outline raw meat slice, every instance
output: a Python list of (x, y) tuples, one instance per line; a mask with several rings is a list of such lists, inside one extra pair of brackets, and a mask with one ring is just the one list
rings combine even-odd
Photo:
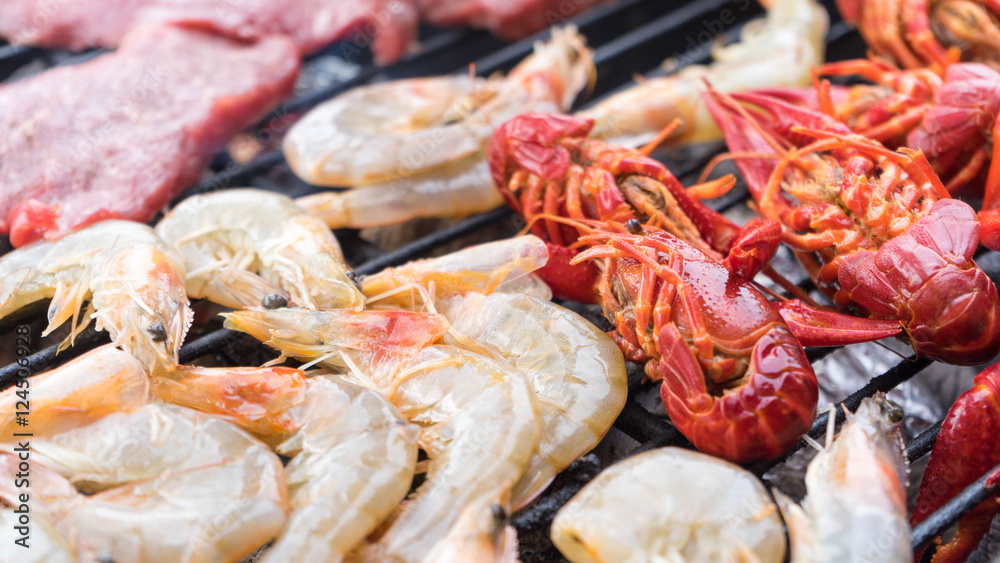
[(365, 47), (374, 40), (373, 49), (379, 62), (393, 62), (404, 54), (416, 35), (417, 16), (411, 0), (300, 0), (293, 2), (270, 0), (114, 0), (99, 5), (92, 0), (0, 0), (0, 35), (15, 43), (76, 50), (91, 47), (115, 47), (131, 29), (150, 24), (176, 23), (213, 30), (240, 39), (256, 39), (270, 35), (288, 35), (306, 53), (311, 53), (354, 32), (359, 47)]
[(291, 91), (299, 66), (297, 48), (288, 38), (274, 36), (249, 44), (198, 30), (164, 26), (138, 29), (127, 37), (119, 50), (78, 65), (53, 69), (25, 80), (0, 87), (0, 233), (10, 233), (11, 244), (18, 247), (41, 237), (55, 239), (71, 230), (109, 217), (148, 221), (178, 193), (197, 180), (211, 157), (236, 133), (255, 122)]
[(539, 31), (551, 25), (557, 24), (600, 3), (606, 3), (612, 0), (416, 0), (421, 20), (434, 25), (451, 26), (463, 25), (490, 30), (495, 35), (506, 40), (517, 40)]

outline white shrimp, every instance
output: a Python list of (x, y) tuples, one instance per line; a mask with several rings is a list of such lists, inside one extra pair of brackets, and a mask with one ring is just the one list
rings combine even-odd
[(514, 508), (522, 507), (544, 490), (555, 476), (596, 445), (605, 435), (624, 406), (627, 394), (627, 383), (624, 359), (617, 345), (605, 334), (577, 314), (552, 303), (527, 295), (496, 293), (488, 296), (472, 293), (444, 298), (436, 307), (451, 323), (456, 345), (501, 356), (528, 377), (538, 398), (542, 432), (537, 451), (532, 455), (524, 475), (513, 488), (512, 501)]
[(907, 513), (906, 495), (908, 468), (900, 423), (902, 410), (880, 394), (863, 401), (854, 415), (845, 423), (836, 439), (818, 454), (809, 465), (806, 474), (808, 493), (801, 506), (779, 493), (775, 495), (788, 525), (793, 562), (911, 562), (913, 557)]
[[(826, 8), (813, 0), (771, 0), (766, 18), (750, 22), (743, 29), (739, 41), (727, 46), (716, 46), (712, 51), (714, 62), (708, 65), (691, 65), (669, 76), (644, 79), (638, 84), (606, 98), (599, 103), (578, 113), (582, 117), (595, 119), (596, 123), (591, 135), (619, 145), (637, 146), (651, 140), (672, 121), (680, 117), (684, 124), (667, 139), (667, 143), (680, 144), (721, 140), (721, 132), (702, 101), (703, 80), (707, 79), (717, 91), (734, 92), (786, 86), (807, 86), (811, 84), (813, 67), (822, 63), (825, 55), (825, 40), (829, 24)], [(675, 64), (674, 60), (667, 60), (663, 66)]]
[(432, 171), (389, 179), (341, 192), (324, 192), (296, 199), (296, 203), (323, 221), (329, 228), (369, 228), (397, 224), (419, 218), (462, 217), (495, 209), (503, 204), (503, 198), (493, 184), (489, 166), (482, 154), (477, 153), (442, 165)]
[[(463, 510), (483, 497), (499, 498), (520, 478), (539, 438), (540, 429), (533, 390), (522, 374), (507, 364), (449, 346), (432, 346), (421, 351), (403, 370), (377, 376), (376, 384), (407, 420), (423, 426), (420, 443), (430, 459), (426, 481), (417, 489), (416, 496), (400, 510), (390, 526), (375, 542), (360, 549), (353, 558), (366, 561), (425, 561), (443, 540), (448, 545), (465, 545), (448, 535), (457, 523), (459, 536), (468, 533), (468, 520), (460, 520)], [(500, 506), (500, 510), (509, 511), (510, 506)], [(436, 556), (443, 557), (443, 547)], [(486, 530), (496, 529), (493, 523)]]
[(745, 561), (781, 563), (785, 555), (785, 536), (782, 521), (766, 489), (756, 476), (735, 464), (694, 451), (670, 447), (645, 452), (618, 463), (600, 473), (560, 509), (552, 523), (551, 536), (556, 547), (573, 563), (591, 563), (619, 561)]
[[(20, 563), (89, 563), (93, 559), (77, 557), (74, 551), (48, 520), (37, 513), (32, 515), (30, 503), (18, 503), (19, 499), (15, 499), (14, 507), (10, 509), (0, 509), (0, 543), (7, 553), (15, 553), (15, 550), (19, 551), (16, 561)], [(26, 521), (18, 519), (22, 516), (26, 516), (30, 519)], [(25, 534), (21, 534), (17, 527), (23, 527)], [(14, 509), (22, 511), (17, 513)], [(14, 543), (18, 541), (24, 544)]]
[(267, 191), (248, 188), (222, 191), (187, 198), (169, 212), (156, 227), (156, 232), (168, 243), (176, 247), (187, 266), (187, 292), (192, 297), (203, 297), (228, 307), (258, 306), (266, 295), (277, 294), (289, 297), (293, 304), (310, 308), (363, 308), (364, 301), (344, 260), (337, 239), (322, 222), (308, 214), (286, 196)]
[(284, 153), (294, 173), (305, 181), (317, 185), (353, 187), (408, 175), (445, 164), (482, 151), (492, 136), (493, 127), (523, 113), (534, 111), (556, 112), (565, 111), (589, 80), (593, 67), (592, 53), (584, 46), (584, 40), (572, 26), (553, 31), (550, 42), (536, 44), (534, 53), (513, 69), (506, 78), (485, 82), (458, 76), (410, 79), (375, 84), (353, 89), (316, 107), (293, 126), (284, 141)]
[[(142, 364), (130, 355), (110, 345), (105, 345), (87, 353), (59, 367), (28, 379), (19, 380), (16, 387), (9, 388), (0, 394), (0, 436), (8, 437), (17, 432), (30, 432), (39, 436), (50, 435), (88, 424), (112, 413), (137, 409), (147, 403), (149, 380)], [(16, 411), (29, 409), (17, 407), (17, 401), (30, 400), (29, 425), (22, 428), (16, 424)]]
[[(33, 457), (30, 469), (30, 488), (14, 488), (12, 479), (0, 482), (0, 499), (9, 504), (15, 503), (21, 494), (29, 494), (32, 512), (49, 521), (80, 555), (90, 553), (100, 561), (111, 560), (121, 563), (235, 562), (255, 551), (278, 533), (286, 518), (287, 505), (286, 488), (280, 462), (275, 455), (259, 444), (243, 449), (250, 437), (220, 442), (216, 461), (209, 465), (164, 473), (151, 478), (104, 490), (92, 495), (81, 495), (68, 480)], [(19, 463), (15, 455), (0, 452), (0, 472), (13, 476)], [(264, 451), (267, 458), (251, 454), (251, 450)]]
[(509, 506), (508, 491), (502, 490), (492, 495), (484, 495), (468, 504), (463, 510), (445, 538), (440, 541), (424, 560), (430, 563), (514, 563), (518, 561), (518, 544), (516, 530), (509, 523), (509, 514), (504, 507)]
[[(97, 329), (106, 329), (116, 343), (151, 369), (176, 367), (178, 351), (192, 319), (184, 287), (185, 271), (183, 262), (172, 248), (159, 239), (150, 227), (135, 222), (112, 220), (97, 223), (69, 234), (56, 241), (40, 241), (17, 249), (0, 258), (0, 319), (26, 305), (47, 298), (52, 298), (48, 313), (49, 325), (43, 333), (43, 337), (73, 317), (73, 331), (64, 346), (88, 323), (87, 314), (93, 310)], [(89, 299), (90, 303), (83, 320), (78, 321), (80, 306)]]
[(362, 291), (376, 308), (387, 307), (413, 309), (420, 300), (416, 286), (427, 288), (433, 287), (437, 296), (460, 294), (471, 292), (487, 294), (497, 290), (504, 284), (513, 284), (520, 281), (518, 288), (528, 291), (539, 291), (537, 284), (522, 279), (546, 264), (548, 257), (548, 250), (543, 241), (532, 234), (469, 247), (440, 257), (413, 261), (398, 267), (386, 269), (376, 274), (366, 277), (362, 285)]

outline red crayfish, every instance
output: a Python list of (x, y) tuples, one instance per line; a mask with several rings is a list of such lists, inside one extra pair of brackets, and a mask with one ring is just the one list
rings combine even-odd
[[(532, 232), (549, 243), (550, 261), (539, 273), (552, 288), (556, 297), (588, 303), (593, 301), (598, 273), (588, 264), (573, 268), (567, 264), (577, 252), (569, 248), (586, 229), (575, 228), (558, 219), (613, 221), (623, 224), (634, 217), (642, 223), (665, 229), (712, 257), (723, 260), (727, 266), (749, 279), (765, 267), (780, 243), (780, 226), (774, 222), (755, 220), (740, 228), (690, 195), (666, 167), (639, 151), (616, 146), (586, 137), (595, 124), (592, 119), (546, 114), (526, 114), (507, 122), (497, 130), (487, 153), (494, 180), (509, 205), (532, 224)], [(733, 179), (725, 178), (714, 184), (730, 184)], [(660, 135), (669, 135), (670, 127)]]
[[(510, 121), (497, 130), (488, 155), (496, 182), (512, 206), (534, 224), (535, 232), (549, 241), (552, 254), (564, 256), (563, 268), (584, 265), (595, 268), (600, 277), (574, 276), (572, 281), (585, 284), (579, 293), (591, 300), (595, 295), (618, 332), (613, 335), (628, 359), (644, 363), (648, 378), (661, 382), (661, 397), (674, 425), (701, 450), (742, 463), (773, 457), (787, 450), (812, 425), (818, 396), (817, 380), (803, 349), (773, 306), (746, 278), (761, 269), (776, 249), (779, 230), (774, 222), (759, 221), (741, 230), (687, 194), (666, 168), (637, 151), (585, 138), (593, 122), (575, 117), (528, 115)], [(564, 245), (590, 247), (578, 254)]]
[(959, 60), (982, 62), (1000, 70), (1000, 25), (1000, 3), (993, 0), (836, 0), (839, 11), (848, 23), (855, 25), (871, 49), (881, 56), (889, 58), (906, 68), (927, 68), (942, 69)]
[[(963, 394), (950, 409), (937, 436), (920, 488), (911, 520), (912, 526), (920, 523), (972, 483), (1000, 463), (1000, 442), (996, 439), (1000, 432), (1000, 365), (993, 365), (975, 377), (974, 387)], [(999, 499), (994, 497), (983, 502), (959, 520), (958, 532), (951, 542), (938, 546), (932, 561), (938, 563), (965, 561), (989, 529), (993, 518), (1000, 510)], [(990, 480), (997, 481), (1000, 475), (991, 475)]]
[[(908, 150), (892, 151), (872, 140), (856, 134), (830, 116), (768, 96), (750, 93), (726, 95), (710, 89), (705, 100), (722, 131), (763, 217), (783, 223), (782, 240), (793, 248), (819, 288), (840, 308), (851, 309), (875, 319), (899, 320), (917, 354), (957, 364), (983, 364), (1000, 353), (1000, 302), (995, 285), (971, 259), (979, 241), (979, 225), (974, 211), (967, 205), (951, 198), (921, 152)], [(785, 308), (782, 315), (805, 345), (828, 345), (837, 342), (840, 320), (815, 311)], [(819, 330), (825, 323), (831, 330)]]

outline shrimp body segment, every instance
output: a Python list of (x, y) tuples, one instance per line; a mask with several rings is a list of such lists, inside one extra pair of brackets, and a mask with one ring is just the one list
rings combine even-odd
[(908, 470), (900, 423), (903, 410), (886, 399), (883, 393), (866, 399), (841, 430), (837, 438), (814, 458), (806, 472), (807, 495), (800, 507), (779, 492), (776, 496), (789, 529), (793, 562), (851, 562), (876, 561), (905, 563), (913, 560), (909, 526), (907, 521), (906, 488)]
[(669, 447), (647, 451), (612, 466), (599, 474), (559, 510), (552, 524), (551, 537), (557, 548), (573, 563), (598, 563), (618, 561), (757, 561), (763, 563), (781, 563), (785, 555), (785, 536), (782, 522), (768, 492), (756, 476), (736, 465), (705, 454), (679, 448)]
[(551, 41), (536, 44), (534, 53), (513, 69), (507, 77), (489, 82), (458, 76), (410, 79), (376, 84), (354, 89), (315, 108), (293, 126), (284, 141), (283, 150), (294, 173), (304, 180), (316, 185), (353, 187), (409, 176), (481, 152), (492, 135), (494, 127), (522, 113), (533, 111), (564, 112), (589, 80), (593, 67), (592, 54), (574, 27), (554, 30)]
[[(116, 344), (139, 359), (150, 369), (176, 367), (178, 351), (192, 318), (184, 288), (185, 268), (180, 256), (147, 226), (129, 221), (110, 220), (97, 223), (53, 241), (40, 241), (7, 253), (0, 261), (0, 319), (27, 305), (46, 298), (52, 298), (48, 313), (49, 324), (43, 334), (47, 335), (72, 317), (74, 327), (68, 342), (87, 324), (90, 311), (97, 320), (97, 328), (107, 330)], [(86, 300), (90, 305), (81, 320), (79, 310)]]
[[(511, 502), (515, 508), (523, 506), (544, 490), (556, 475), (597, 444), (607, 432), (624, 406), (627, 394), (627, 384), (624, 357), (614, 341), (580, 316), (553, 303), (525, 295), (497, 293), (487, 296), (471, 293), (444, 299), (437, 307), (451, 322), (453, 331), (474, 340), (472, 347), (504, 358), (527, 377), (537, 395), (542, 431), (537, 451), (532, 456), (523, 477), (514, 485)], [(458, 346), (471, 346), (466, 339), (455, 341)]]
[(364, 300), (353, 281), (336, 238), (321, 221), (309, 215), (286, 196), (257, 189), (235, 189), (190, 197), (171, 210), (156, 227), (156, 232), (182, 255), (187, 268), (187, 292), (193, 298), (205, 298), (228, 307), (258, 306), (267, 294), (281, 294), (296, 305), (311, 308), (344, 308), (361, 310)]

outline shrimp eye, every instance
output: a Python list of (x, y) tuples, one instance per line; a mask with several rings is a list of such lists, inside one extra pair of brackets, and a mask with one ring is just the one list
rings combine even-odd
[(112, 556), (106, 553), (101, 553), (103, 554), (98, 555), (96, 559), (97, 563), (116, 563)]
[(348, 278), (357, 288), (359, 291), (362, 290), (362, 279), (352, 270), (347, 270), (346, 274)]
[(509, 516), (506, 510), (500, 504), (493, 504), (491, 507), (492, 515), (494, 522), (496, 528), (502, 528), (509, 522)]
[(890, 400), (886, 399), (882, 406), (883, 413), (889, 418), (891, 422), (898, 422), (902, 420), (904, 416), (904, 412), (901, 406)]
[(288, 302), (286, 298), (279, 294), (267, 294), (262, 300), (261, 304), (263, 308), (270, 310), (288, 307)]
[(162, 322), (158, 321), (147, 326), (146, 331), (154, 342), (164, 342), (167, 338), (167, 332), (165, 327)]
[(637, 219), (634, 218), (627, 221), (625, 225), (626, 230), (630, 233), (636, 235), (641, 234), (643, 231), (642, 225), (640, 223)]

